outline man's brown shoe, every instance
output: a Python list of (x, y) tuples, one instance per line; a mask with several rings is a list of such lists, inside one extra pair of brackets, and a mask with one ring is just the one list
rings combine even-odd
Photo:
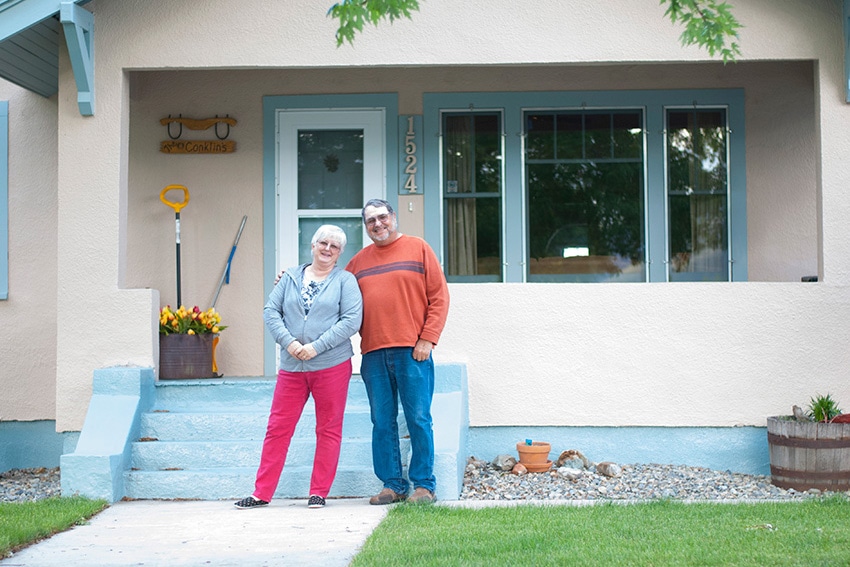
[(384, 488), (380, 493), (370, 498), (369, 502), (372, 505), (385, 505), (403, 501), (407, 498), (406, 494), (399, 494), (389, 488)]
[(419, 504), (432, 503), (436, 500), (435, 496), (433, 492), (427, 489), (418, 486), (408, 500), (409, 503)]

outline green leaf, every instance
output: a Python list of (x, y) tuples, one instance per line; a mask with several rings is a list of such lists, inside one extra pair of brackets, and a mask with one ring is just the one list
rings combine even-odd
[(339, 26), (336, 33), (336, 39), (338, 47), (347, 42), (352, 45), (356, 33), (362, 32), (364, 23), (368, 22), (376, 26), (382, 20), (386, 19), (392, 22), (403, 17), (410, 19), (413, 12), (419, 10), (418, 0), (343, 0), (330, 8), (327, 14), (333, 18), (339, 20)]

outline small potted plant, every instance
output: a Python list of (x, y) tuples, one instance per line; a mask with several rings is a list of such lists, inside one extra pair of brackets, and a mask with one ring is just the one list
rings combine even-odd
[(160, 310), (159, 326), (160, 344), (159, 371), (159, 379), (213, 378), (218, 377), (214, 351), (220, 331), (224, 330), (226, 326), (221, 325), (221, 316), (213, 307), (203, 311), (196, 305), (191, 310), (181, 305), (176, 311), (167, 305)]
[(794, 405), (792, 416), (772, 416), (767, 419), (767, 423), (771, 476), (771, 482), (779, 487), (800, 490), (818, 489), (824, 491), (850, 491), (850, 414), (842, 414), (837, 402), (829, 394), (823, 395), (818, 394), (810, 400), (807, 413)]

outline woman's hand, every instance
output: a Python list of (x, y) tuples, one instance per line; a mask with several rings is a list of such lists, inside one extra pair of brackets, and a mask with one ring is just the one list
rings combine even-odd
[(311, 342), (310, 344), (304, 345), (301, 350), (299, 358), (304, 361), (310, 360), (318, 355), (314, 347)]
[(317, 356), (317, 352), (312, 344), (302, 345), (299, 341), (295, 340), (287, 346), (287, 351), (292, 357), (302, 361), (307, 361)]

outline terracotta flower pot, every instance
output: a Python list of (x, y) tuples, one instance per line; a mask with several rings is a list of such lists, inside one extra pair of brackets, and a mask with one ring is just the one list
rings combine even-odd
[(529, 472), (542, 472), (550, 469), (553, 463), (547, 458), (552, 446), (547, 442), (533, 441), (531, 446), (524, 442), (518, 442), (516, 446), (519, 457), (519, 462), (524, 465)]

